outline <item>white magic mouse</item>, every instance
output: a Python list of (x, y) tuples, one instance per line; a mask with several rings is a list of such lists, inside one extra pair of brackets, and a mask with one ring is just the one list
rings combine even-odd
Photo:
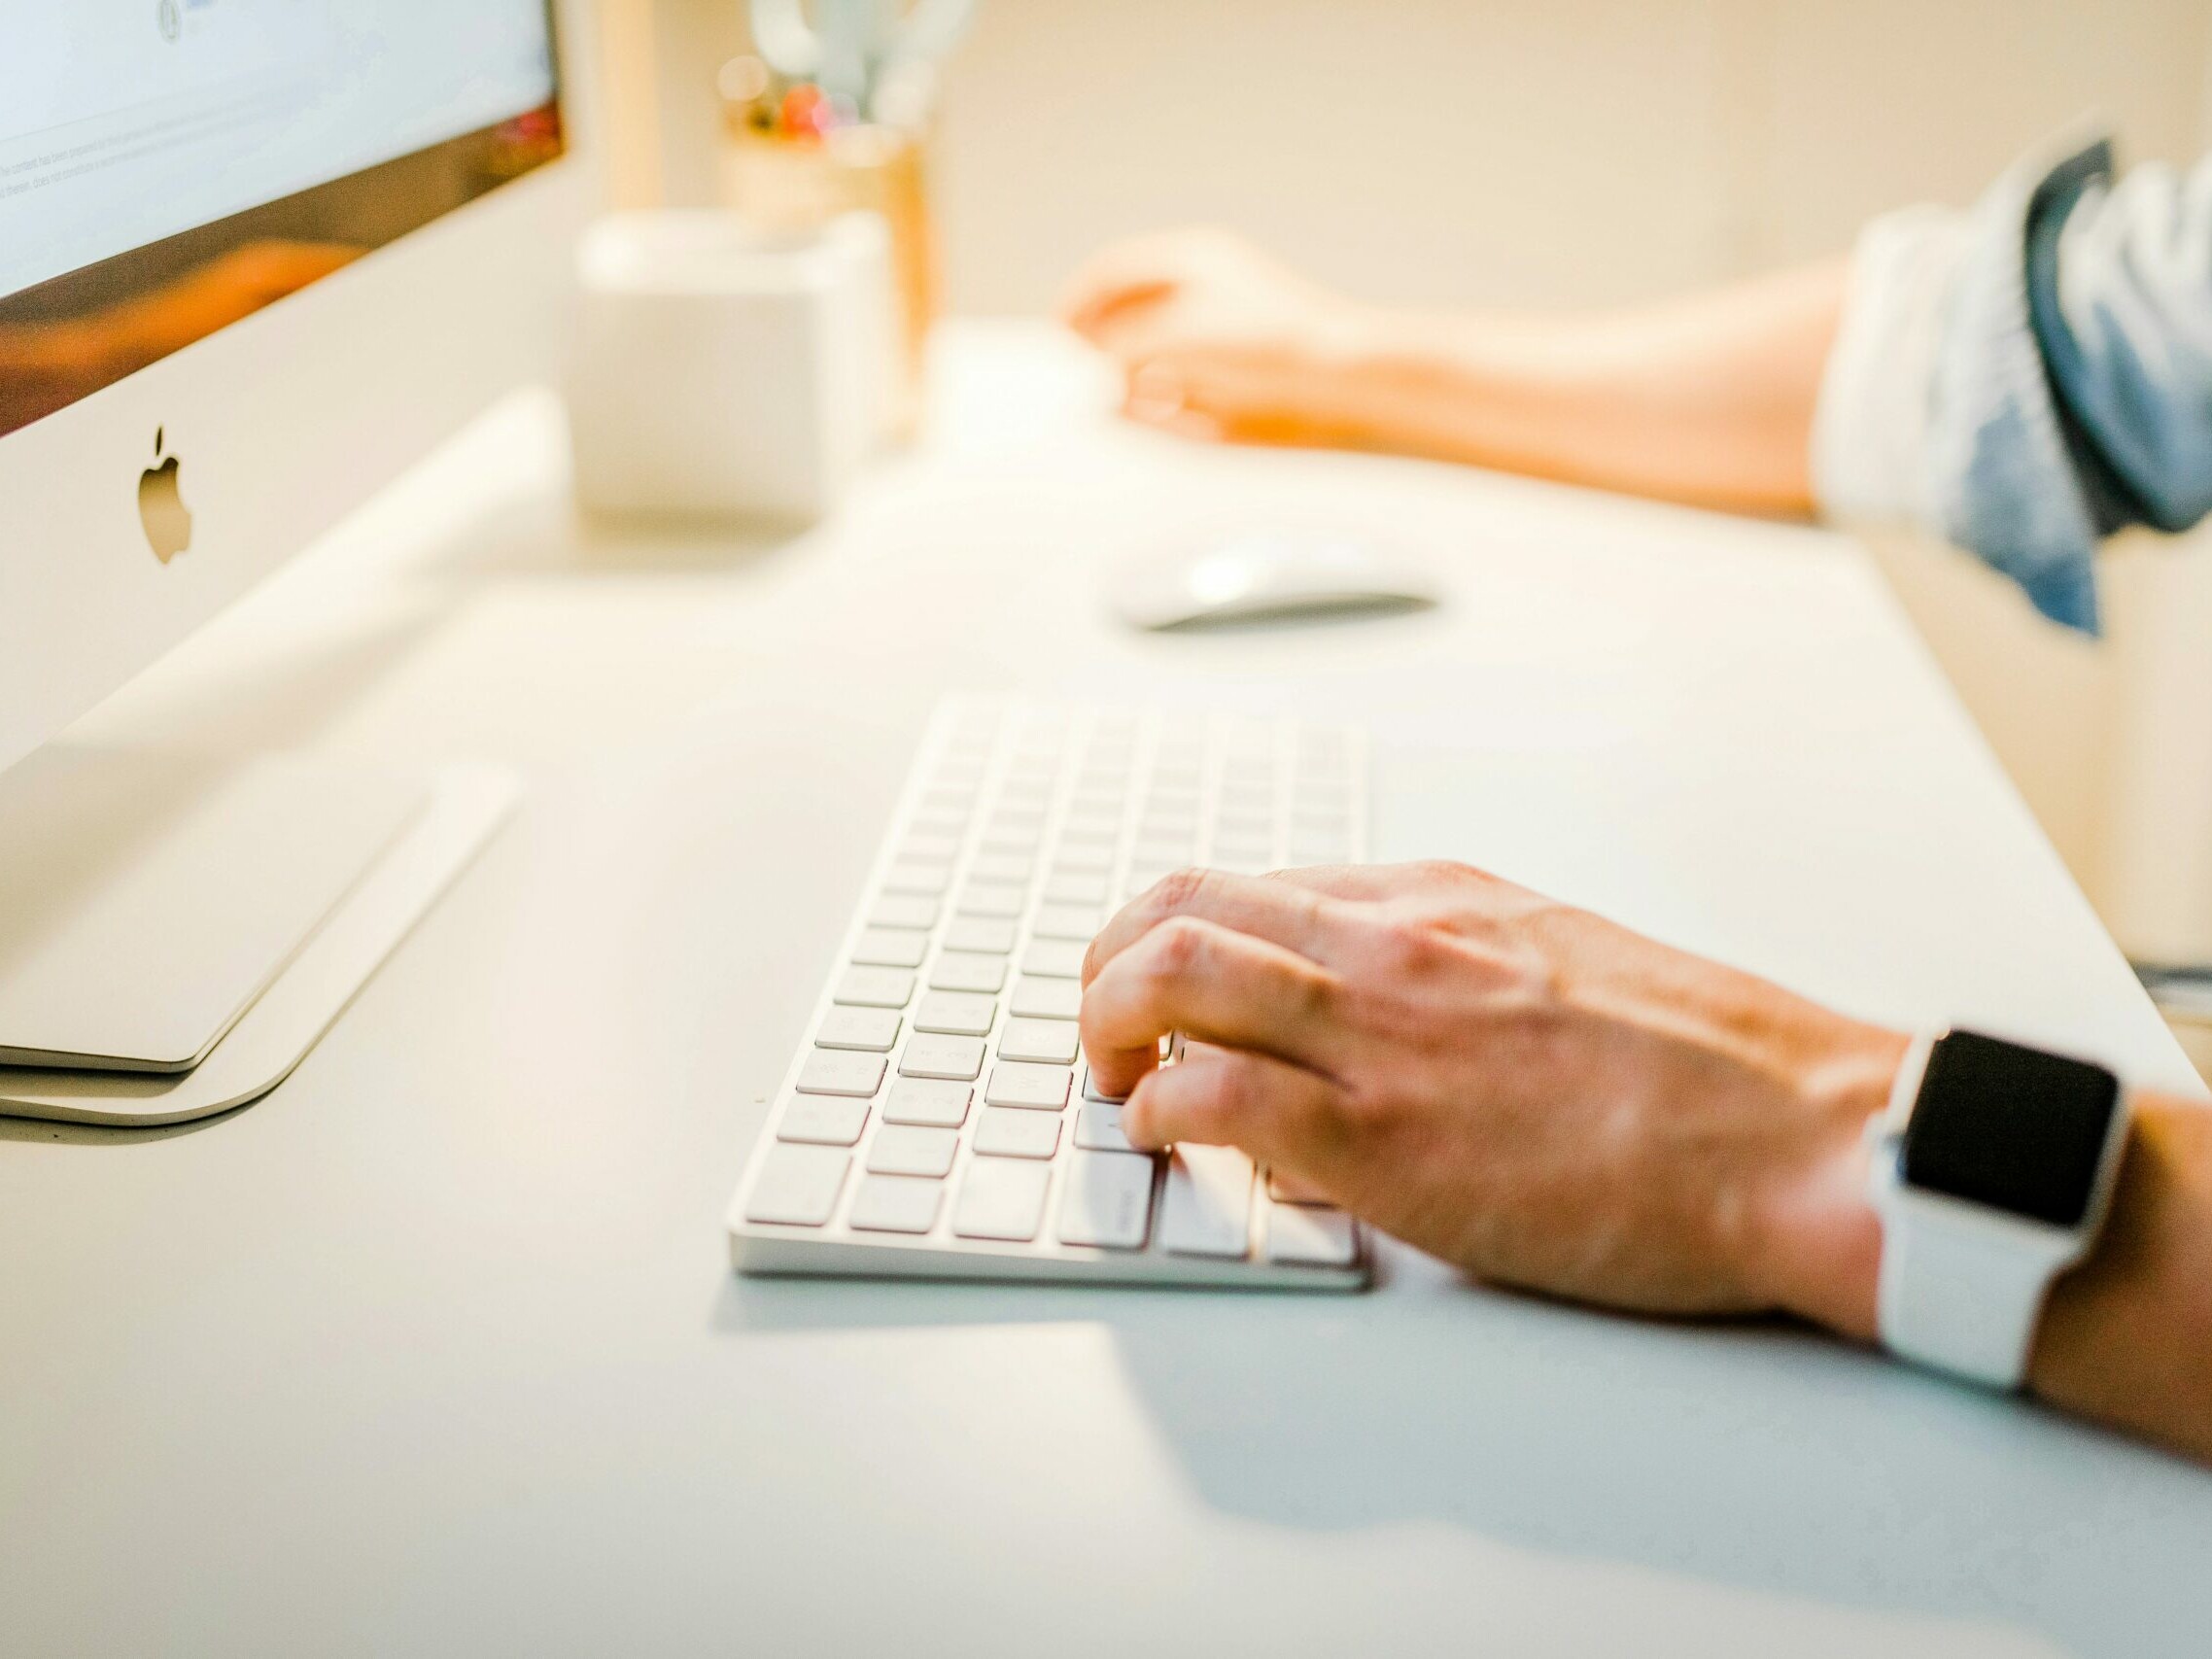
[(1173, 558), (1141, 562), (1123, 570), (1114, 584), (1113, 606), (1124, 621), (1139, 629), (1159, 630), (1421, 609), (1440, 603), (1439, 586), (1421, 565), (1354, 537), (1331, 533), (1259, 532), (1220, 541)]

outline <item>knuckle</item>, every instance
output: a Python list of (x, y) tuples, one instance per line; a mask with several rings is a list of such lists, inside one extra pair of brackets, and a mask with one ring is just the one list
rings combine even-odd
[(1304, 935), (1310, 937), (1321, 927), (1330, 909), (1330, 902), (1323, 893), (1301, 883), (1282, 879), (1279, 874), (1270, 874), (1265, 880), (1278, 881), (1283, 900), (1290, 912), (1295, 922)]
[(1160, 879), (1152, 889), (1150, 908), (1155, 915), (1162, 916), (1172, 916), (1189, 908), (1205, 894), (1211, 880), (1209, 872), (1199, 868), (1186, 867), (1172, 872)]
[(1192, 972), (1204, 956), (1208, 944), (1204, 925), (1193, 917), (1177, 915), (1169, 917), (1152, 931), (1149, 965), (1151, 977), (1158, 981), (1178, 980)]
[(1482, 872), (1462, 862), (1446, 859), (1425, 859), (1413, 865), (1413, 873), (1423, 883), (1443, 886), (1467, 885), (1486, 880)]
[(1374, 922), (1372, 945), (1384, 972), (1396, 977), (1422, 977), (1435, 970), (1445, 948), (1431, 923), (1419, 915), (1406, 913), (1385, 914)]

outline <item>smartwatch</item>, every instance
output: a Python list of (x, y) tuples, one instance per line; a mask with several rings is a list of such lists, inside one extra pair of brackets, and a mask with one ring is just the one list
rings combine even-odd
[(2024, 1377), (2032, 1337), (2052, 1280), (2088, 1254), (2105, 1219), (2127, 1132), (2128, 1104), (2115, 1075), (2101, 1067), (1966, 1030), (1915, 1040), (1895, 1080), (1887, 1109), (1868, 1123), (1870, 1198), (1884, 1229), (1878, 1285), (1878, 1325), (1883, 1345), (1909, 1361), (1992, 1388), (2016, 1389)]

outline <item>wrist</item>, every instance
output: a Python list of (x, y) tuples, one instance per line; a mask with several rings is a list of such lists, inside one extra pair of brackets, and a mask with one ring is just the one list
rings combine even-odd
[(2212, 1462), (2212, 1411), (2205, 1410), (2205, 1360), (2212, 1355), (2212, 1113), (2196, 1102), (2146, 1094), (2136, 1098), (2131, 1135), (2105, 1227), (2086, 1259), (2055, 1282), (2030, 1352), (2027, 1384), (2032, 1393), (2064, 1407), (2180, 1446)]
[(1839, 1027), (1791, 1067), (1799, 1129), (1777, 1158), (1775, 1175), (1761, 1206), (1760, 1247), (1767, 1296), (1775, 1306), (1859, 1341), (1874, 1341), (1878, 1335), (1877, 1290), (1882, 1252), (1882, 1227), (1868, 1196), (1866, 1123), (1884, 1111), (1911, 1040), (1903, 1033), (1839, 1020)]

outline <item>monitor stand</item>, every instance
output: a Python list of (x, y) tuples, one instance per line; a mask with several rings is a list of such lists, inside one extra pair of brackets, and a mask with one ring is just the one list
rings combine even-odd
[(229, 765), (143, 753), (63, 750), (37, 755), (0, 779), (0, 1114), (124, 1125), (172, 1123), (225, 1110), (265, 1093), (297, 1064), (369, 976), (505, 818), (517, 792), (511, 776), (491, 768), (450, 768), (426, 780), (293, 760)]

